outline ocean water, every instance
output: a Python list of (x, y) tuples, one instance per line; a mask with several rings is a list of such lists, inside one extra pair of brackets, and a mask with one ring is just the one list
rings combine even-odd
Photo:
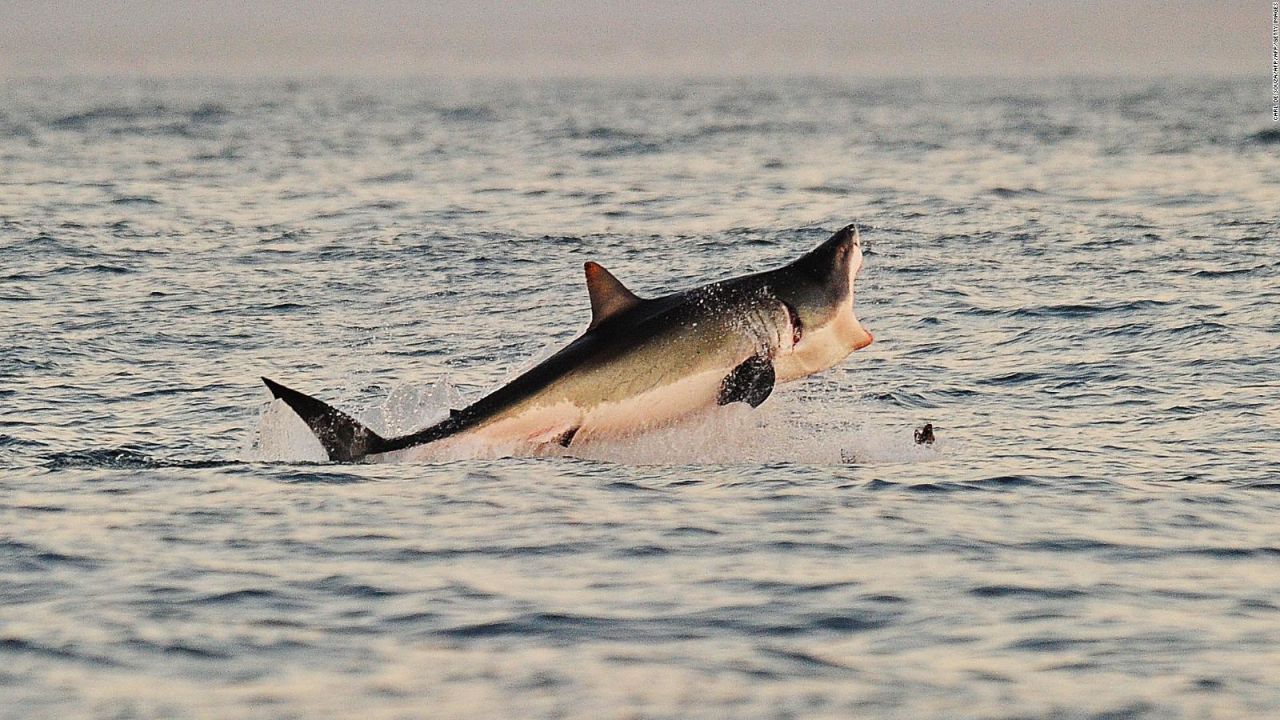
[[(1280, 710), (1280, 131), (1269, 120), (1266, 78), (1189, 80), (527, 82), (59, 80), (0, 83), (0, 717), (1071, 718), (1273, 718)], [(580, 333), (589, 318), (581, 265), (599, 261), (644, 296), (780, 265), (855, 220), (868, 250), (856, 306), (877, 341), (836, 368), (779, 389), (757, 412), (738, 406), (578, 457), (466, 457), (440, 464), (328, 464), (296, 417), (269, 402), (260, 374), (324, 398), (386, 432), (405, 432), (486, 391)], [(916, 446), (912, 432), (932, 421), (938, 442)]]

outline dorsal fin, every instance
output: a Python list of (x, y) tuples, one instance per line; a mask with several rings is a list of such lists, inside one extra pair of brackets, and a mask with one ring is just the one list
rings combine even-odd
[(638, 304), (641, 300), (607, 270), (597, 263), (589, 261), (584, 264), (587, 287), (590, 298), (592, 317), (588, 330), (595, 328), (606, 319)]

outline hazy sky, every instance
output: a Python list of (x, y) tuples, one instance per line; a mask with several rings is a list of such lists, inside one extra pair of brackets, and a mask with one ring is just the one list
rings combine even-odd
[(1144, 75), (1268, 73), (1270, 59), (1270, 4), (1267, 0), (1223, 1), (1054, 2), (1049, 0), (970, 2), (904, 1), (752, 3), (717, 0), (544, 1), (540, 2), (316, 0), (312, 2), (273, 0), (0, 0), (0, 74), (11, 76), (84, 74), (280, 76), (325, 74), (538, 76), (589, 75), (621, 76), (799, 74), (894, 76), (1104, 74)]

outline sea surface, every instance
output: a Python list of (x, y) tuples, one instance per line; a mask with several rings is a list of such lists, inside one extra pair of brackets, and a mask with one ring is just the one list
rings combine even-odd
[[(915, 81), (750, 80), (649, 82), (34, 80), (0, 82), (0, 718), (489, 718), (1269, 718), (1280, 711), (1280, 129), (1270, 121), (1268, 79), (1260, 78), (1167, 80)], [(738, 405), (580, 457), (477, 457), (436, 464), (330, 464), (298, 419), (269, 401), (260, 374), (331, 401), (385, 432), (406, 432), (489, 390), (583, 331), (589, 316), (581, 264), (596, 259), (645, 296), (784, 264), (849, 222), (859, 222), (867, 255), (855, 303), (876, 342), (825, 373), (780, 388), (757, 412)], [(929, 421), (938, 441), (917, 446), (912, 433)]]

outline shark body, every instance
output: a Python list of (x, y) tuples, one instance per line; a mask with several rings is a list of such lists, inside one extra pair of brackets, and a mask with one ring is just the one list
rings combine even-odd
[(862, 264), (860, 237), (849, 225), (800, 258), (780, 268), (733, 278), (658, 298), (640, 299), (600, 265), (588, 261), (584, 269), (593, 312), (589, 328), (565, 347), (501, 387), (436, 424), (404, 436), (385, 439), (346, 414), (314, 398), (263, 378), (271, 393), (296, 412), (319, 439), (331, 461), (346, 462), (387, 458), (428, 459), (452, 443), (468, 439), (535, 450), (566, 448), (599, 439), (623, 437), (670, 424), (708, 408), (740, 401), (756, 408), (768, 398), (776, 383), (791, 381), (833, 366), (873, 340), (854, 314), (854, 282)]

